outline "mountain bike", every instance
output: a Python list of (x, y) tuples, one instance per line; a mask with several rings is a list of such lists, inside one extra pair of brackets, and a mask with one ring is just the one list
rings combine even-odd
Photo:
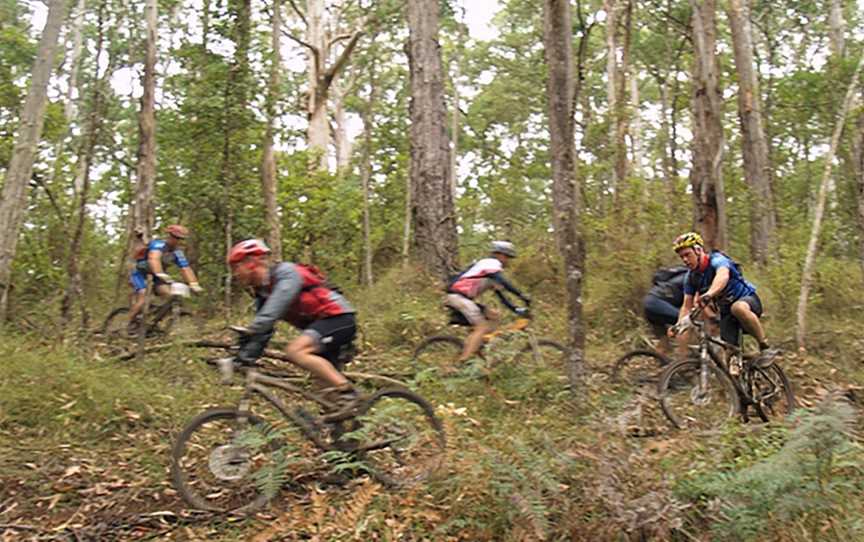
[[(316, 466), (323, 458), (335, 472), (367, 473), (390, 489), (408, 487), (428, 479), (439, 469), (443, 461), (446, 442), (442, 425), (428, 401), (405, 387), (392, 386), (361, 396), (347, 407), (334, 404), (326, 393), (307, 390), (289, 376), (268, 373), (260, 367), (243, 365), (228, 357), (214, 361), (222, 374), (222, 383), (230, 385), (235, 374), (243, 375), (244, 389), (238, 404), (207, 409), (194, 417), (178, 435), (172, 447), (171, 475), (174, 486), (188, 504), (198, 509), (246, 514), (259, 509), (275, 497), (283, 485), (316, 475)], [(288, 394), (292, 402), (283, 401), (277, 394)], [(291, 405), (303, 401), (307, 406)], [(310, 404), (319, 411), (307, 409)]]
[[(476, 355), (487, 362), (487, 353), (492, 350), (503, 352), (509, 349), (513, 363), (526, 369), (539, 376), (546, 374), (551, 378), (566, 381), (566, 367), (569, 350), (554, 340), (538, 337), (531, 328), (532, 316), (527, 313), (521, 317), (485, 335), (480, 349)], [(450, 369), (464, 348), (464, 339), (455, 335), (434, 335), (423, 340), (415, 349), (412, 359), (414, 370), (418, 372), (431, 367), (445, 373)], [(471, 325), (466, 321), (454, 319), (450, 321), (458, 326)]]
[[(170, 284), (171, 292), (167, 300), (161, 304), (150, 303), (146, 314), (140, 317), (139, 333), (143, 332), (147, 338), (167, 335), (173, 332), (192, 331), (194, 327), (192, 313), (183, 308), (183, 299), (190, 297), (190, 289), (186, 284), (179, 282), (174, 282)], [(128, 314), (131, 307), (126, 306), (113, 309), (106, 318), (99, 331), (103, 336), (114, 339), (128, 337)]]
[(692, 348), (699, 354), (694, 358), (672, 363), (665, 368), (660, 376), (657, 389), (661, 408), (672, 425), (679, 429), (707, 429), (715, 427), (730, 417), (740, 415), (744, 423), (750, 420), (750, 406), (763, 422), (790, 414), (795, 408), (795, 397), (790, 382), (778, 363), (781, 357), (780, 353), (769, 354), (771, 359), (765, 358), (766, 354), (745, 354), (741, 347), (724, 341), (708, 333), (706, 322), (697, 319), (704, 308), (697, 307), (690, 311), (689, 324), (674, 328), (678, 334), (688, 328), (694, 328), (697, 341)]

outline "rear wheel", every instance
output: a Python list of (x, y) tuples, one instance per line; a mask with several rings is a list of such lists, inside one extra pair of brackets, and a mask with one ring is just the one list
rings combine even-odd
[(106, 318), (100, 330), (101, 334), (107, 338), (118, 338), (125, 337), (127, 333), (129, 307), (121, 307), (113, 310)]
[(431, 367), (442, 369), (451, 367), (462, 352), (465, 343), (459, 338), (452, 336), (433, 336), (425, 340), (415, 349), (412, 361), (415, 373)]
[(341, 436), (357, 444), (357, 454), (360, 461), (375, 479), (391, 488), (409, 487), (427, 479), (439, 469), (444, 460), (446, 441), (441, 422), (435, 415), (433, 407), (421, 397), (406, 389), (393, 388), (376, 393), (366, 404), (351, 425), (354, 430)]
[(699, 360), (683, 360), (668, 366), (660, 376), (658, 391), (661, 407), (668, 420), (678, 429), (703, 430), (716, 428), (739, 411), (739, 398), (733, 383), (726, 374), (710, 363), (704, 367), (706, 381), (702, 382), (703, 365)]
[(613, 381), (635, 387), (650, 386), (656, 387), (659, 379), (662, 368), (670, 364), (670, 359), (653, 350), (633, 350), (620, 357), (613, 366), (611, 376)]

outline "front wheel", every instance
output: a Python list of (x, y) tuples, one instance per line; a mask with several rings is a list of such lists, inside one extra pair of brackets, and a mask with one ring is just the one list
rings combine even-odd
[(703, 430), (715, 428), (740, 411), (739, 398), (733, 383), (728, 376), (709, 361), (705, 365), (699, 360), (682, 360), (667, 367), (661, 375), (658, 387), (658, 393), (662, 410), (671, 423), (678, 429)]
[(191, 420), (177, 438), (172, 449), (171, 475), (174, 487), (188, 504), (195, 508), (217, 512), (250, 513), (266, 504), (277, 493), (288, 476), (286, 467), (294, 462), (288, 455), (292, 452), (283, 431), (251, 413), (241, 413), (230, 407), (208, 409)]
[(358, 458), (374, 478), (390, 488), (400, 488), (409, 487), (427, 479), (439, 469), (444, 460), (446, 440), (441, 421), (435, 416), (433, 407), (422, 397), (406, 389), (394, 388), (378, 392), (369, 399), (355, 420), (353, 432), (341, 436), (357, 443)]
[(446, 369), (453, 365), (463, 350), (464, 346), (464, 342), (460, 339), (454, 336), (433, 336), (425, 340), (415, 349), (412, 362), (415, 373), (431, 367), (439, 369)]
[(748, 370), (746, 381), (747, 390), (750, 395), (757, 413), (764, 422), (770, 419), (782, 419), (792, 413), (796, 405), (794, 393), (787, 377), (778, 364), (774, 363), (769, 367), (762, 369), (754, 367)]
[(520, 351), (514, 361), (519, 366), (530, 372), (530, 376), (536, 380), (552, 384), (565, 385), (568, 380), (567, 368), (569, 349), (554, 341), (546, 339), (539, 339), (529, 338), (528, 342)]

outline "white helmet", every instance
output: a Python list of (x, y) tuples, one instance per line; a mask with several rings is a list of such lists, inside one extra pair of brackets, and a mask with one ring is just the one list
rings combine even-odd
[(512, 242), (506, 241), (492, 241), (490, 249), (491, 253), (500, 253), (508, 256), (512, 258), (515, 258), (517, 254), (516, 253), (515, 247)]

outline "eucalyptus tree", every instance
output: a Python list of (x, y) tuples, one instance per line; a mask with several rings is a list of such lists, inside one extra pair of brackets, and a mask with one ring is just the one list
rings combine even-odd
[(748, 0), (728, 0), (727, 11), (731, 32), (738, 82), (738, 113), (742, 136), (742, 149), (745, 178), (750, 188), (750, 248), (751, 256), (756, 263), (764, 265), (767, 261), (776, 224), (771, 185), (771, 165), (769, 161), (768, 144), (764, 128), (762, 101), (759, 83), (755, 70), (753, 55), (753, 41)]
[(277, 204), (278, 180), (274, 147), (274, 126), (282, 71), (281, 60), (282, 4), (280, 0), (274, 0), (271, 9), (271, 39), (269, 77), (267, 85), (265, 106), (266, 126), (262, 148), (261, 180), (264, 202), (265, 222), (267, 226), (267, 241), (277, 261), (282, 261), (281, 224)]
[(6, 321), (12, 264), (16, 252), (19, 232), (23, 219), (23, 212), (26, 206), (29, 185), (35, 156), (42, 132), (47, 95), (48, 82), (53, 68), (59, 33), (66, 14), (66, 0), (50, 0), (47, 19), (39, 43), (38, 53), (33, 66), (29, 91), (22, 110), (14, 150), (4, 180), (2, 195), (0, 195), (0, 232), (4, 233), (0, 239), (0, 322)]
[(155, 102), (158, 21), (157, 0), (146, 0), (144, 8), (146, 27), (144, 44), (145, 48), (141, 103), (138, 115), (138, 127), (139, 133), (135, 195), (132, 211), (132, 229), (130, 233), (130, 248), (140, 241), (149, 242), (155, 222), (153, 199), (154, 195), (156, 171), (156, 125)]
[(723, 125), (723, 111), (716, 46), (716, 6), (714, 0), (690, 0), (693, 52), (693, 85), (692, 94), (693, 124), (692, 165), (690, 177), (694, 201), (694, 221), (698, 229), (702, 231), (707, 246), (723, 250), (727, 244), (726, 203), (722, 169), (726, 147)]
[(584, 249), (580, 222), (581, 200), (575, 177), (576, 153), (574, 142), (574, 101), (575, 95), (572, 44), (572, 21), (569, 0), (543, 0), (545, 57), (548, 73), (546, 81), (553, 184), (554, 218), (556, 237), (565, 268), (565, 281), (568, 298), (568, 327), (570, 342), (569, 378), (574, 391), (584, 372), (585, 329), (582, 314), (582, 282), (584, 274)]
[(411, 212), (416, 253), (423, 265), (431, 272), (443, 276), (455, 270), (458, 247), (455, 212), (450, 184), (450, 143), (447, 135), (442, 62), (439, 43), (439, 10), (437, 0), (408, 0), (407, 15), (409, 30), (409, 56), (411, 96), (410, 114), (411, 120), (411, 159), (410, 166), (411, 188)]

